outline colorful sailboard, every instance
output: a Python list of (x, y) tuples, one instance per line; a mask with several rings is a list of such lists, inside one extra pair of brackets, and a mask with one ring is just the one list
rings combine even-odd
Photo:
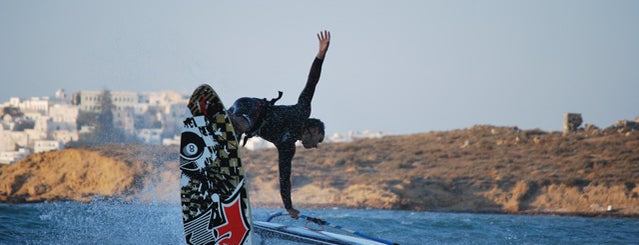
[(181, 186), (181, 204), (183, 215), (184, 233), (187, 244), (251, 244), (251, 212), (248, 193), (245, 187), (244, 169), (241, 162), (237, 138), (225, 108), (220, 98), (210, 85), (204, 84), (195, 89), (189, 101), (181, 136), (180, 152)]

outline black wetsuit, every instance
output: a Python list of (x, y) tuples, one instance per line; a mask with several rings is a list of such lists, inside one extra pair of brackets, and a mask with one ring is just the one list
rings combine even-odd
[(258, 136), (274, 144), (278, 150), (279, 156), (279, 173), (280, 191), (283, 203), (286, 209), (292, 208), (291, 193), (291, 162), (296, 150), (295, 144), (297, 140), (301, 138), (304, 124), (311, 114), (311, 103), (315, 90), (316, 86), (319, 81), (323, 60), (316, 57), (312, 64), (305, 87), (299, 96), (297, 104), (291, 105), (273, 105), (264, 99), (250, 98), (239, 98), (229, 110), (233, 114), (247, 118), (252, 129), (246, 134), (250, 136)]

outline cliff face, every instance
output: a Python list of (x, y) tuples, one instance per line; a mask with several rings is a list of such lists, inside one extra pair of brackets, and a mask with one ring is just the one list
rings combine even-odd
[[(0, 202), (18, 203), (23, 202), (35, 202), (65, 200), (87, 202), (97, 198), (106, 198), (115, 197), (127, 200), (143, 200), (172, 198), (163, 194), (168, 191), (175, 192), (180, 191), (177, 182), (179, 171), (177, 164), (177, 154), (171, 154), (166, 152), (175, 152), (174, 149), (168, 150), (164, 147), (149, 148), (148, 146), (126, 146), (122, 145), (94, 148), (90, 149), (86, 148), (72, 149), (35, 154), (29, 156), (18, 163), (0, 168)], [(149, 192), (155, 192), (153, 197), (149, 197)], [(155, 191), (156, 187), (164, 191)]]
[[(299, 148), (293, 162), (293, 203), (298, 207), (345, 207), (447, 211), (537, 213), (639, 216), (639, 132), (581, 132), (568, 135), (531, 130), (524, 131), (513, 128), (485, 126), (476, 126), (469, 129), (362, 140), (348, 143), (322, 144), (319, 149), (308, 150)], [(119, 145), (97, 148), (69, 149), (32, 155), (18, 163), (0, 168), (0, 202), (33, 202), (61, 200), (89, 201), (97, 197), (141, 201), (179, 202), (179, 176), (177, 147), (155, 146)], [(277, 153), (273, 148), (242, 152), (252, 203), (258, 207), (281, 207), (278, 183)]]

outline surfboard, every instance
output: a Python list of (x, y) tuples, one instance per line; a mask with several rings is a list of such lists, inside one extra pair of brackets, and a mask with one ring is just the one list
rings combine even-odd
[(244, 169), (241, 162), (237, 138), (225, 108), (220, 98), (210, 85), (204, 84), (195, 89), (188, 103), (181, 136), (180, 150), (181, 190), (181, 205), (183, 216), (184, 234), (187, 244), (251, 244), (251, 213), (248, 193), (245, 187)]

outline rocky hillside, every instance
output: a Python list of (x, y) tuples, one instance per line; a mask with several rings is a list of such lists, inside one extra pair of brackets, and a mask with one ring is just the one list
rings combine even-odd
[[(610, 215), (639, 217), (639, 131), (588, 130), (566, 135), (538, 130), (521, 130), (511, 127), (475, 126), (468, 129), (361, 140), (353, 142), (324, 144), (318, 149), (308, 150), (299, 148), (293, 162), (293, 203), (299, 207), (341, 207), (476, 212), (543, 213), (578, 215)], [(115, 198), (133, 201), (148, 201), (179, 202), (179, 177), (177, 147), (126, 145), (116, 145), (109, 147), (69, 149), (32, 155), (18, 163), (0, 168), (0, 202), (34, 202), (60, 200), (88, 201), (98, 198)], [(259, 207), (280, 207), (277, 177), (277, 155), (274, 148), (243, 152), (252, 202)]]
[(169, 201), (179, 198), (178, 176), (179, 176), (177, 147), (153, 147), (141, 145), (113, 145), (93, 148), (77, 148), (33, 154), (17, 163), (0, 168), (0, 202), (15, 203), (65, 200), (87, 202), (95, 199), (114, 198), (135, 201), (148, 201), (152, 200)]

